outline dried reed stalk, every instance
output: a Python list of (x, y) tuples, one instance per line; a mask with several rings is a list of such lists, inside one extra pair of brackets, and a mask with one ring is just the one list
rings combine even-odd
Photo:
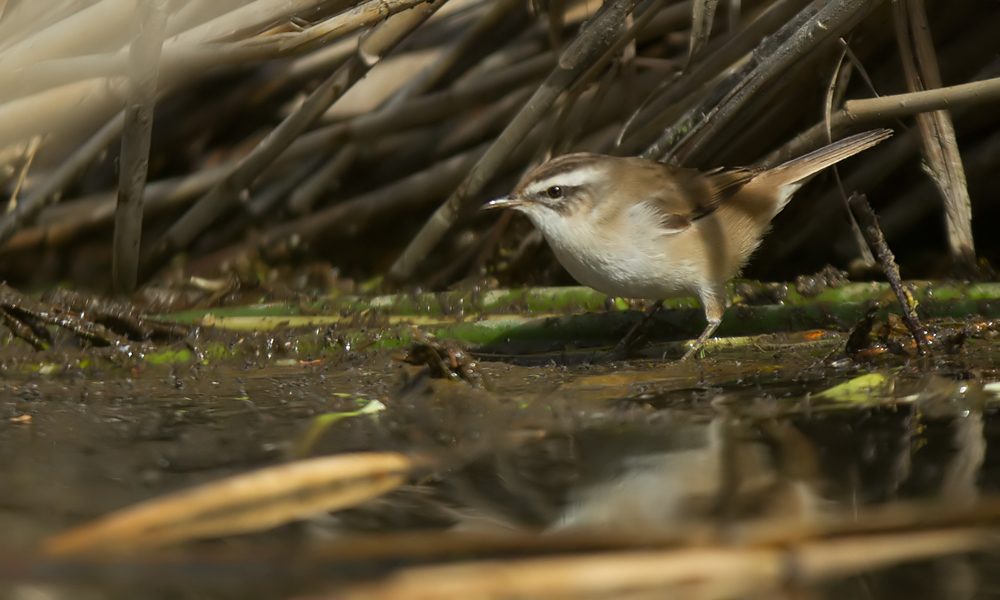
[[(927, 161), (928, 173), (939, 189), (944, 200), (948, 240), (956, 274), (967, 279), (976, 277), (978, 272), (971, 226), (971, 203), (967, 188), (965, 174), (950, 114), (946, 109), (932, 112), (918, 114), (916, 118), (921, 134), (922, 153)], [(907, 84), (911, 92), (942, 87), (941, 77), (922, 0), (907, 0), (905, 5), (898, 0), (892, 0), (894, 21)]]
[(263, 169), (271, 163), (313, 122), (352, 85), (359, 80), (394, 47), (436, 11), (447, 0), (436, 0), (394, 15), (379, 25), (361, 42), (355, 55), (328, 78), (291, 114), (277, 127), (218, 185), (190, 209), (166, 232), (152, 252), (147, 263), (154, 271), (178, 251), (184, 249), (206, 228), (233, 205), (240, 191), (250, 185)]
[(602, 5), (589, 24), (562, 54), (557, 67), (508, 126), (450, 198), (439, 207), (393, 265), (388, 275), (392, 279), (401, 281), (409, 278), (417, 267), (438, 243), (456, 219), (462, 206), (482, 190), (486, 184), (499, 170), (504, 161), (548, 110), (555, 101), (606, 47), (612, 43), (633, 4), (632, 0), (612, 0)]
[(113, 245), (113, 281), (116, 292), (128, 294), (136, 288), (143, 216), (143, 194), (146, 183), (161, 49), (167, 18), (168, 0), (138, 0), (134, 28), (135, 34), (130, 49), (130, 94), (125, 110), (121, 149), (119, 186)]

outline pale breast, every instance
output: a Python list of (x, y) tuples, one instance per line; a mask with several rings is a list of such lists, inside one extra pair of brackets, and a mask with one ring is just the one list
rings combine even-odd
[(561, 264), (579, 282), (611, 296), (651, 299), (696, 295), (700, 278), (696, 263), (672, 251), (675, 243), (651, 227), (635, 227), (630, 231), (622, 227), (606, 223), (600, 228), (593, 227), (590, 220), (571, 220), (565, 221), (569, 227), (547, 228), (543, 231)]

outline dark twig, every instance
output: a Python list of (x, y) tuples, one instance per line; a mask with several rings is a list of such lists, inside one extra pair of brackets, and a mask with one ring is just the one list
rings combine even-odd
[(42, 338), (49, 336), (43, 325), (53, 325), (72, 331), (77, 337), (102, 346), (126, 344), (128, 340), (102, 325), (87, 320), (77, 314), (72, 313), (55, 306), (45, 306), (26, 295), (0, 282), (0, 308), (3, 312), (4, 323), (19, 337), (38, 349), (46, 349), (49, 344)]
[(44, 333), (44, 328), (37, 331), (22, 319), (16, 317), (5, 309), (0, 308), (0, 319), (10, 332), (14, 336), (24, 341), (33, 347), (36, 351), (42, 351), (46, 350), (50, 347), (50, 343), (42, 338), (39, 334)]
[(116, 293), (131, 293), (136, 287), (143, 215), (143, 195), (147, 178), (150, 146), (160, 58), (168, 12), (169, 0), (141, 0), (136, 7), (133, 40), (130, 47), (129, 66), (130, 91), (125, 111), (121, 150), (119, 188), (113, 243), (113, 280)]
[(152, 338), (169, 339), (184, 338), (189, 332), (189, 327), (168, 321), (157, 321), (147, 320), (143, 312), (129, 302), (115, 301), (60, 288), (42, 295), (42, 301), (69, 313), (85, 316), (87, 320), (110, 330), (131, 340), (148, 340)]
[(617, 0), (603, 4), (589, 24), (561, 55), (558, 65), (451, 196), (439, 207), (391, 268), (388, 276), (397, 281), (408, 279), (416, 268), (438, 243), (457, 218), (461, 207), (471, 198), (480, 192), (491, 178), (496, 175), (504, 161), (545, 114), (555, 101), (606, 47), (613, 42), (625, 17), (632, 10), (633, 0)]
[(629, 45), (634, 45), (636, 39), (656, 16), (662, 11), (667, 4), (666, 0), (654, 0), (643, 13), (628, 29), (625, 34), (617, 39), (588, 69), (569, 89), (560, 111), (555, 131), (563, 133), (563, 145), (569, 144), (579, 133), (579, 128), (590, 115), (586, 112), (582, 113), (576, 123), (566, 127), (565, 121), (582, 93), (605, 71), (605, 76), (590, 103), (591, 110), (600, 105), (617, 75), (616, 69), (621, 63), (614, 63), (611, 69), (606, 69), (607, 65), (616, 57), (623, 53)]
[(58, 201), (60, 192), (76, 177), (120, 134), (124, 121), (124, 111), (120, 111), (60, 165), (58, 169), (19, 203), (15, 209), (0, 220), (0, 245), (4, 244), (18, 231), (32, 222), (43, 208)]
[(220, 216), (232, 207), (240, 192), (251, 184), (265, 167), (272, 163), (288, 146), (334, 102), (359, 80), (393, 48), (435, 12), (447, 0), (435, 0), (394, 15), (374, 28), (372, 32), (362, 40), (355, 54), (312, 92), (308, 98), (251, 151), (227, 177), (186, 212), (164, 235), (151, 254), (147, 264), (151, 270), (156, 270), (175, 253), (185, 248)]
[(448, 187), (456, 185), (486, 151), (485, 145), (481, 145), (386, 186), (360, 196), (317, 211), (305, 217), (282, 224), (263, 233), (261, 244), (267, 246), (279, 244), (291, 237), (307, 242), (322, 236), (348, 236), (355, 231), (363, 231), (368, 222), (407, 208), (413, 210), (415, 205), (434, 201), (447, 192)]
[(612, 353), (612, 357), (617, 358), (626, 358), (632, 348), (638, 340), (641, 331), (648, 322), (662, 306), (664, 301), (662, 299), (655, 302), (647, 308), (642, 317), (627, 333), (619, 342), (614, 349)]
[(877, 218), (864, 195), (855, 193), (849, 198), (848, 203), (861, 228), (867, 242), (877, 256), (884, 273), (890, 285), (898, 298), (906, 323), (916, 344), (919, 354), (924, 355), (927, 351), (925, 334), (915, 311), (915, 302), (903, 283), (893, 254), (887, 244), (879, 226)]
[[(536, 156), (544, 156), (545, 160), (562, 153), (578, 136), (583, 125), (588, 122), (594, 110), (598, 108), (611, 87), (615, 84), (622, 61), (613, 62), (610, 69), (606, 67), (618, 56), (622, 55), (628, 46), (634, 46), (636, 37), (640, 34), (666, 5), (666, 0), (655, 0), (646, 9), (644, 13), (629, 26), (625, 34), (619, 37), (570, 87), (561, 103), (558, 116), (551, 130), (550, 138), (544, 142)], [(582, 95), (603, 71), (604, 75), (597, 90), (593, 95), (586, 111), (577, 111), (575, 121), (569, 124), (567, 120)]]
[[(864, 237), (856, 220), (847, 205), (847, 196), (839, 172), (837, 165), (833, 165), (831, 169), (845, 206), (848, 210), (851, 228), (857, 242), (857, 246), (866, 265), (874, 265), (874, 258), (865, 241)], [(842, 72), (842, 67), (849, 48), (844, 39), (840, 38), (842, 50), (827, 91), (824, 112), (827, 130), (827, 143), (833, 143), (832, 131), (830, 127), (835, 93), (837, 89), (838, 80)]]
[[(793, 16), (802, 4), (801, 0), (779, 0), (717, 50), (699, 60), (697, 64), (663, 89), (659, 97), (649, 100), (646, 106), (636, 115), (628, 120), (622, 132), (622, 140), (614, 154), (627, 155), (640, 151), (642, 147), (658, 137), (669, 122), (664, 117), (674, 114), (678, 104), (728, 68), (753, 48), (766, 36), (772, 33)], [(631, 123), (642, 124), (642, 128), (633, 128)], [(679, 4), (671, 6), (667, 10), (684, 6)]]
[[(657, 142), (642, 154), (647, 157), (657, 157), (666, 162), (683, 164), (703, 146), (721, 133), (734, 116), (766, 85), (832, 36), (839, 36), (873, 7), (877, 0), (848, 0), (828, 3), (815, 13), (811, 7), (805, 9), (771, 38), (764, 40), (753, 55), (759, 60), (754, 68), (736, 81), (728, 77), (708, 97), (708, 101), (693, 108), (674, 126), (668, 129)], [(717, 95), (725, 89), (722, 99)]]

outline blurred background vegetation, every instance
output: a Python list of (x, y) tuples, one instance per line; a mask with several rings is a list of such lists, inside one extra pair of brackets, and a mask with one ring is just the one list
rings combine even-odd
[[(801, 0), (433, 0), (0, 0), (0, 184), (9, 204), (0, 220), (0, 278), (31, 291), (61, 283), (102, 294), (152, 283), (171, 285), (198, 277), (278, 282), (297, 291), (356, 291), (390, 272), (382, 287), (516, 286), (572, 283), (523, 216), (479, 213), (482, 202), (507, 192), (528, 169), (551, 156), (571, 151), (640, 154), (696, 168), (777, 163), (853, 132), (882, 125), (897, 130), (892, 140), (813, 180), (779, 217), (744, 275), (767, 280), (789, 280), (832, 263), (859, 278), (874, 276), (858, 244), (844, 198), (855, 190), (868, 195), (906, 278), (991, 278), (1000, 246), (993, 234), (1000, 122), (994, 77), (1000, 75), (1000, 4), (969, 1)], [(973, 83), (980, 85), (964, 95), (929, 97), (951, 111), (914, 114), (917, 95), (891, 100), (895, 113), (865, 104), (868, 99)]]

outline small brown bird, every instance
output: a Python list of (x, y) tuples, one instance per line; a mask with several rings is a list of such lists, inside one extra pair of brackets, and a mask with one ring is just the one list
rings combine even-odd
[(891, 130), (881, 129), (853, 135), (771, 169), (749, 168), (718, 169), (706, 172), (674, 167), (647, 159), (614, 157), (587, 153), (568, 154), (543, 163), (524, 178), (511, 195), (489, 202), (484, 208), (512, 208), (526, 214), (547, 240), (559, 261), (576, 280), (610, 296), (658, 300), (657, 304), (617, 347), (622, 352), (638, 330), (666, 298), (695, 296), (701, 301), (709, 324), (684, 356), (684, 360), (699, 350), (720, 324), (726, 305), (725, 284), (740, 273), (774, 218), (809, 177), (827, 167), (875, 145), (893, 135)]

